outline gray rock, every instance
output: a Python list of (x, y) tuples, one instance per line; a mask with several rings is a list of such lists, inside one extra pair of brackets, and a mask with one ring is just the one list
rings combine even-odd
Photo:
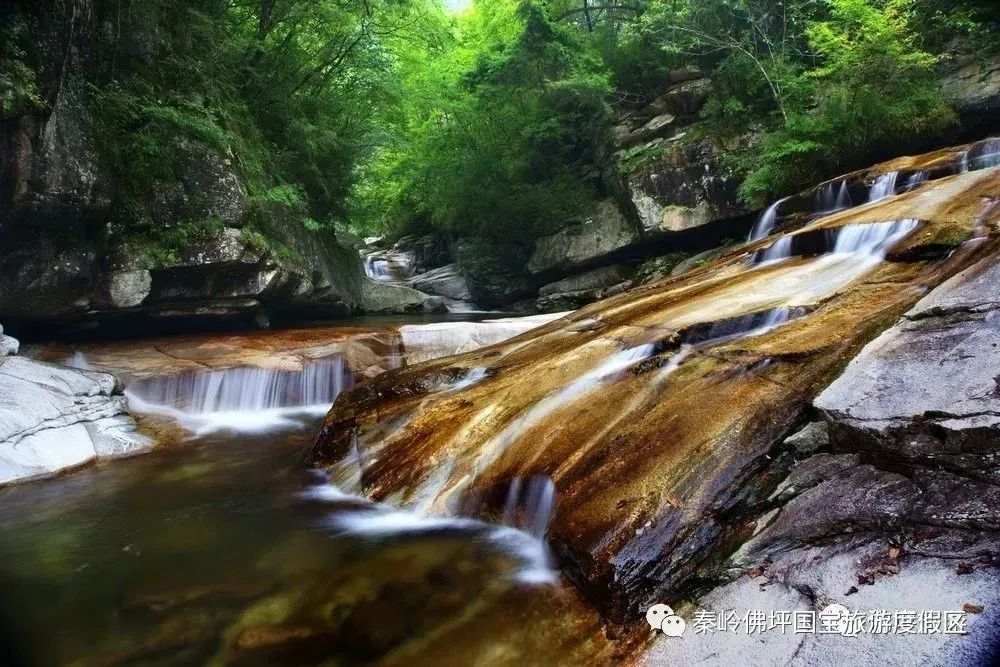
[(539, 290), (539, 294), (545, 296), (559, 293), (593, 289), (616, 285), (629, 279), (634, 272), (632, 268), (624, 264), (617, 264), (609, 266), (602, 267), (566, 278), (543, 286)]
[(941, 91), (950, 100), (962, 117), (963, 123), (968, 126), (989, 125), (989, 118), (996, 118), (1000, 111), (1000, 53), (987, 56), (978, 53), (959, 56), (946, 63), (940, 81)]
[(802, 453), (812, 454), (818, 450), (826, 448), (829, 444), (829, 436), (828, 425), (824, 422), (812, 422), (807, 425), (797, 432), (786, 439), (784, 443)]
[(127, 406), (117, 379), (111, 375), (38, 362), (20, 357), (8, 357), (0, 361), (0, 485), (50, 474), (100, 458), (112, 458), (136, 454), (152, 448), (152, 441), (136, 432), (134, 422), (127, 414)]
[(814, 405), (826, 414), (835, 447), (870, 448), (910, 461), (934, 461), (965, 469), (989, 468), (997, 476), (1000, 427), (1000, 393), (997, 389), (1000, 375), (1000, 265), (986, 259), (950, 279), (920, 300), (906, 316), (863, 349), (838, 379), (816, 398)]
[(432, 297), (417, 290), (401, 285), (382, 283), (369, 280), (364, 284), (364, 307), (368, 312), (377, 313), (434, 312), (443, 312), (447, 310), (444, 301), (439, 297)]
[(143, 269), (128, 271), (118, 271), (111, 274), (108, 285), (108, 303), (113, 308), (126, 308), (140, 305), (150, 292), (152, 283), (150, 271)]
[(534, 252), (527, 265), (529, 272), (538, 273), (555, 269), (568, 270), (582, 266), (627, 247), (638, 240), (638, 235), (632, 225), (619, 210), (612, 200), (604, 200), (592, 215), (582, 220), (571, 224), (554, 234), (538, 239)]
[[(623, 201), (634, 213), (644, 235), (653, 237), (684, 231), (701, 226), (746, 215), (750, 212), (739, 200), (738, 189), (742, 176), (725, 164), (718, 146), (711, 140), (690, 141), (679, 134), (675, 139), (661, 145), (651, 146), (642, 149), (649, 157), (641, 161), (640, 166), (628, 168), (617, 188)], [(618, 154), (619, 160), (629, 160), (628, 155)]]
[(626, 148), (656, 139), (668, 136), (676, 131), (674, 123), (676, 117), (668, 112), (655, 117), (638, 129), (616, 137), (615, 145), (620, 148)]
[(18, 353), (20, 344), (18, 340), (12, 337), (8, 336), (2, 334), (2, 330), (0, 330), (0, 357), (4, 357), (10, 355), (14, 355)]
[(448, 264), (414, 276), (408, 283), (411, 287), (425, 293), (459, 301), (470, 301), (472, 297), (465, 277), (461, 272), (456, 264)]

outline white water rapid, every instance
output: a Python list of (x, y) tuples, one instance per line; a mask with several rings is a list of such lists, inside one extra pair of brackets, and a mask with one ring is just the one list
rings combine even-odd
[(160, 414), (174, 418), (186, 429), (198, 435), (219, 431), (263, 432), (302, 424), (302, 419), (325, 414), (341, 391), (350, 385), (351, 377), (345, 370), (342, 356), (337, 355), (327, 358), (305, 361), (302, 370), (290, 371), (245, 367), (151, 378), (132, 383), (125, 391), (130, 407), (140, 413)]

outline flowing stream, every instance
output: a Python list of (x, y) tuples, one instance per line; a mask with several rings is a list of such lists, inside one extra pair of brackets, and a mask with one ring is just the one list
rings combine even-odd
[[(452, 653), (474, 663), (505, 637), (520, 649), (555, 661), (568, 605), (586, 615), (571, 589), (559, 584), (542, 538), (556, 497), (550, 480), (528, 479), (511, 495), (506, 514), (493, 524), (466, 517), (430, 517), (371, 502), (337, 489), (303, 465), (303, 456), (332, 401), (354, 378), (339, 355), (305, 363), (299, 371), (242, 367), (143, 379), (126, 388), (132, 408), (157, 423), (180, 426), (185, 442), (133, 459), (103, 464), (59, 478), (0, 489), (0, 634), (10, 656), (3, 664), (197, 664), (244, 661), (259, 664), (311, 664), (328, 659), (340, 664), (367, 664), (375, 660), (438, 665)], [(521, 608), (553, 623), (531, 622), (504, 610)], [(474, 370), (463, 381), (471, 385), (485, 375)], [(583, 624), (578, 641), (588, 642), (591, 628)], [(75, 365), (88, 365), (84, 355), (75, 355)]]

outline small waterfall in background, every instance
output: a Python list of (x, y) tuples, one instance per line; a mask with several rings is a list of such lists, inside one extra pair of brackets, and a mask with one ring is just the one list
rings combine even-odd
[(377, 251), (363, 256), (363, 264), (366, 275), (371, 279), (380, 282), (392, 283), (405, 281), (413, 276), (415, 258), (412, 253), (405, 252)]
[(962, 173), (1000, 166), (1000, 138), (991, 138), (982, 141), (976, 144), (963, 154), (959, 168)]
[(853, 202), (847, 187), (846, 181), (842, 181), (839, 188), (835, 203), (835, 210), (839, 211), (853, 207)]
[(343, 357), (336, 355), (328, 358), (305, 361), (302, 370), (289, 371), (247, 367), (201, 372), (195, 372), (138, 380), (125, 390), (130, 405), (135, 411), (166, 415), (175, 418), (183, 426), (199, 435), (219, 430), (262, 431), (302, 424), (296, 417), (323, 415), (339, 394), (350, 385), (352, 377), (345, 369)]
[(847, 185), (846, 181), (842, 181), (838, 184), (828, 183), (816, 189), (814, 197), (814, 213), (829, 213), (851, 208), (853, 204)]
[(83, 352), (75, 350), (73, 354), (63, 362), (65, 366), (82, 370), (94, 370), (92, 366), (86, 358)]
[(908, 191), (914, 189), (924, 183), (928, 180), (928, 174), (924, 171), (917, 171), (910, 175), (906, 181), (905, 190)]
[(755, 241), (766, 237), (770, 235), (775, 227), (777, 216), (778, 206), (786, 200), (782, 199), (775, 202), (765, 210), (753, 227), (748, 237), (747, 242)]
[(381, 282), (387, 282), (393, 280), (393, 277), (388, 260), (374, 256), (368, 256), (364, 258), (364, 267), (366, 275), (373, 280)]
[(868, 199), (869, 203), (879, 201), (895, 194), (896, 186), (898, 175), (898, 171), (892, 171), (878, 177), (870, 190)]

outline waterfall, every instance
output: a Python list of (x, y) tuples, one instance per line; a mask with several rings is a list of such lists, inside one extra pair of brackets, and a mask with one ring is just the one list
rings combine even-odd
[(386, 282), (391, 281), (393, 277), (388, 260), (374, 256), (368, 256), (364, 258), (364, 267), (366, 275), (373, 280), (381, 282)]
[(917, 171), (910, 175), (907, 180), (905, 187), (907, 191), (914, 189), (928, 180), (928, 174), (924, 171)]
[(817, 188), (814, 197), (814, 212), (827, 212), (835, 209), (836, 201), (836, 195), (834, 190), (834, 186), (831, 182)]
[(363, 262), (365, 273), (370, 279), (380, 282), (401, 282), (411, 278), (414, 270), (415, 256), (411, 252), (378, 251), (363, 256)]
[(773, 203), (764, 211), (751, 230), (747, 242), (755, 241), (766, 237), (770, 235), (774, 229), (777, 217), (778, 206), (786, 200), (784, 198)]
[(895, 194), (898, 171), (892, 171), (878, 177), (870, 190), (868, 201), (875, 202), (891, 196)]
[(552, 514), (555, 497), (555, 487), (550, 477), (540, 475), (529, 477), (526, 482), (519, 476), (514, 478), (509, 486), (504, 509), (503, 524), (518, 528), (538, 539), (543, 538)]
[(817, 213), (828, 213), (843, 210), (852, 207), (853, 203), (847, 185), (846, 181), (841, 181), (838, 188), (834, 183), (827, 183), (817, 189), (814, 198), (814, 211)]
[(83, 352), (75, 350), (73, 354), (63, 362), (65, 366), (82, 370), (94, 370), (87, 359)]
[(452, 392), (456, 392), (473, 385), (485, 378), (487, 374), (487, 367), (477, 367), (467, 371), (461, 379), (448, 390)]
[(785, 235), (778, 239), (770, 246), (763, 251), (754, 259), (754, 263), (760, 264), (766, 262), (782, 260), (791, 257), (792, 251), (793, 235)]
[(701, 347), (739, 338), (759, 335), (802, 315), (807, 311), (803, 308), (780, 307), (718, 321), (707, 327), (699, 327), (687, 333), (684, 337), (685, 344)]
[(262, 431), (301, 423), (290, 418), (296, 415), (324, 414), (341, 391), (349, 384), (351, 377), (345, 370), (343, 359), (339, 354), (328, 358), (306, 361), (301, 370), (289, 371), (244, 367), (203, 372), (192, 372), (140, 380), (129, 386), (125, 393), (134, 411), (165, 415), (175, 418), (186, 428), (200, 434), (221, 430)]
[(906, 219), (897, 221), (874, 223), (865, 223), (846, 225), (838, 229), (835, 244), (833, 250), (833, 254), (855, 254), (882, 257), (890, 247), (916, 229), (919, 223), (916, 219)]
[(853, 206), (853, 202), (847, 187), (846, 181), (842, 181), (837, 195), (835, 206), (835, 210), (843, 210)]
[(1000, 138), (991, 138), (982, 141), (975, 145), (963, 155), (962, 167), (962, 171), (973, 171), (1000, 166)]

